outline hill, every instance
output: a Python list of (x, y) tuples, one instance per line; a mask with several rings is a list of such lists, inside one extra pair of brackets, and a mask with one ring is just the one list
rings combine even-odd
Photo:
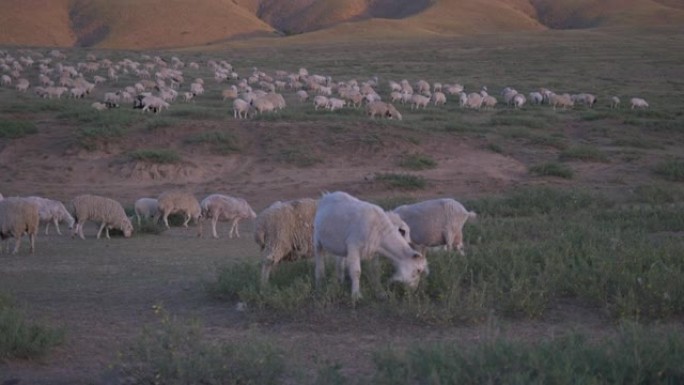
[(680, 25), (684, 23), (684, 4), (676, 0), (506, 0), (294, 0), (286, 2), (275, 0), (128, 0), (6, 0), (0, 20), (0, 44), (18, 45), (141, 49), (198, 46), (229, 40), (297, 35), (296, 39), (346, 39), (419, 36), (448, 36), (536, 30), (617, 27), (639, 28), (660, 25)]

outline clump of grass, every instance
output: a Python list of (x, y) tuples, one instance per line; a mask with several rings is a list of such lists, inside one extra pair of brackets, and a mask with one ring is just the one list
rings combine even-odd
[(608, 162), (608, 157), (596, 147), (588, 145), (578, 145), (569, 148), (561, 152), (560, 157), (561, 160), (576, 160), (596, 162)]
[(670, 158), (657, 163), (653, 169), (654, 173), (669, 181), (678, 182), (684, 182), (684, 159), (680, 158)]
[(554, 176), (567, 179), (571, 179), (574, 173), (570, 167), (562, 163), (556, 162), (547, 162), (541, 164), (530, 167), (530, 172), (540, 176)]
[(166, 230), (165, 226), (159, 221), (156, 222), (152, 219), (142, 218), (139, 225), (137, 219), (138, 218), (133, 218), (132, 223), (134, 227), (134, 234), (147, 234), (158, 235), (162, 233)]
[(0, 359), (10, 359), (14, 358), (27, 359), (40, 357), (45, 355), (53, 348), (61, 344), (64, 339), (64, 332), (60, 330), (51, 329), (40, 325), (27, 322), (22, 314), (15, 308), (12, 300), (7, 296), (0, 293)]
[(99, 125), (101, 126), (93, 126), (79, 127), (76, 132), (76, 141), (81, 147), (87, 150), (92, 151), (96, 150), (99, 146), (105, 144), (111, 140), (122, 137), (125, 131), (123, 127), (117, 126)]
[(145, 130), (150, 131), (154, 131), (158, 129), (170, 127), (174, 126), (176, 123), (174, 120), (166, 118), (159, 118), (157, 119), (153, 119), (146, 122), (144, 126)]
[(409, 174), (387, 173), (380, 173), (375, 176), (376, 181), (384, 184), (390, 188), (406, 190), (413, 190), (424, 189), (427, 185), (427, 181), (422, 176)]
[(286, 367), (282, 352), (271, 345), (254, 337), (247, 342), (239, 344), (213, 343), (203, 336), (201, 324), (197, 321), (183, 322), (169, 315), (164, 309), (157, 305), (155, 310), (160, 319), (157, 324), (145, 327), (142, 333), (127, 351), (123, 352), (120, 361), (115, 367), (120, 374), (130, 380), (132, 384), (265, 384), (279, 384), (283, 382), (286, 371)]
[(310, 149), (304, 150), (296, 148), (292, 148), (290, 149), (281, 150), (279, 158), (281, 162), (293, 165), (299, 167), (310, 167), (323, 161), (320, 158), (314, 155)]
[(419, 154), (404, 154), (401, 158), (398, 165), (403, 168), (413, 170), (422, 170), (435, 168), (437, 166), (437, 162), (431, 157), (427, 155)]
[(625, 327), (616, 338), (605, 338), (597, 342), (576, 333), (532, 344), (527, 342), (507, 340), (499, 338), (474, 346), (465, 346), (441, 344), (434, 346), (409, 348), (406, 353), (389, 350), (377, 353), (374, 358), (376, 370), (372, 383), (381, 385), (424, 384), (544, 384), (585, 383), (622, 384), (626, 383), (653, 384), (665, 384), (680, 383), (684, 375), (681, 366), (684, 355), (684, 338), (681, 334), (646, 331), (637, 327)]
[(237, 137), (230, 133), (215, 131), (211, 132), (206, 132), (195, 135), (186, 139), (185, 142), (191, 144), (202, 144), (210, 146), (212, 152), (221, 155), (227, 155), (241, 152), (241, 147), (237, 138)]
[(38, 132), (38, 130), (34, 123), (29, 121), (14, 120), (4, 119), (0, 119), (0, 138), (4, 138), (13, 139), (24, 137)]
[(162, 164), (172, 164), (177, 163), (181, 161), (181, 157), (176, 151), (169, 149), (140, 149), (132, 152), (129, 155), (132, 160), (151, 163)]
[(497, 143), (488, 143), (485, 147), (486, 149), (499, 154), (503, 154), (505, 152), (504, 151), (501, 145)]

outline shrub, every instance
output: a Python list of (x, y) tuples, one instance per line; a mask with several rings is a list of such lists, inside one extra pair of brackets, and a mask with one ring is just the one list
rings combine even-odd
[(0, 119), (0, 138), (5, 138), (12, 139), (24, 137), (28, 135), (34, 134), (38, 132), (37, 128), (33, 122), (16, 120)]
[(655, 165), (653, 171), (658, 175), (669, 181), (680, 182), (684, 182), (684, 159), (680, 158), (672, 158), (662, 161)]
[(191, 144), (204, 144), (210, 146), (212, 152), (221, 155), (227, 155), (240, 152), (241, 148), (238, 139), (233, 134), (217, 131), (206, 132), (187, 138), (184, 142)]
[(560, 160), (572, 160), (574, 159), (584, 161), (604, 162), (608, 162), (607, 156), (597, 148), (592, 146), (586, 145), (577, 145), (569, 148), (560, 153)]
[(431, 157), (427, 155), (417, 154), (406, 154), (401, 157), (398, 165), (403, 168), (413, 170), (422, 170), (435, 168), (437, 166), (437, 162)]
[(169, 149), (141, 149), (131, 152), (129, 155), (132, 160), (146, 162), (150, 163), (165, 164), (170, 164), (177, 163), (181, 161), (181, 157), (176, 151)]
[(562, 163), (554, 162), (548, 162), (542, 164), (536, 165), (528, 169), (534, 174), (542, 176), (554, 176), (569, 179), (573, 178), (573, 173), (572, 169), (568, 166)]
[(375, 180), (386, 185), (388, 187), (398, 189), (409, 190), (424, 189), (427, 185), (426, 180), (421, 176), (409, 174), (381, 173), (375, 175)]
[(321, 162), (323, 161), (314, 155), (309, 149), (305, 150), (295, 148), (291, 149), (286, 149), (281, 151), (279, 156), (280, 160), (284, 163), (290, 164), (299, 167), (309, 167)]
[(61, 344), (64, 339), (64, 331), (47, 328), (38, 324), (28, 323), (20, 312), (15, 309), (13, 303), (10, 298), (0, 293), (0, 359), (9, 359), (14, 358), (29, 359), (43, 356), (48, 353), (51, 349)]

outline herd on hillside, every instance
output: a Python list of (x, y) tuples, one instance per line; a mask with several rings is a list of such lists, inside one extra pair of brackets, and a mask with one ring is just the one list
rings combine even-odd
[(354, 299), (360, 298), (359, 280), (362, 260), (371, 259), (376, 253), (387, 257), (395, 267), (395, 274), (392, 279), (416, 287), (422, 276), (428, 274), (428, 265), (425, 255), (428, 247), (442, 247), (464, 253), (463, 228), (468, 219), (476, 217), (476, 213), (468, 210), (459, 202), (448, 198), (428, 200), (398, 207), (391, 211), (385, 211), (377, 205), (356, 198), (344, 192), (325, 193), (320, 199), (305, 198), (291, 201), (276, 201), (257, 215), (244, 199), (220, 194), (211, 194), (199, 202), (193, 194), (181, 191), (166, 191), (157, 198), (139, 198), (134, 205), (135, 216), (129, 218), (118, 201), (98, 195), (78, 195), (70, 203), (70, 210), (60, 201), (35, 196), (0, 198), (0, 239), (15, 238), (13, 253), (18, 253), (23, 234), (28, 234), (31, 254), (35, 248), (35, 239), (41, 223), (45, 223), (46, 235), (52, 223), (60, 236), (59, 223), (64, 222), (72, 231), (72, 239), (77, 235), (84, 240), (83, 225), (89, 221), (99, 223), (98, 240), (103, 231), (108, 239), (110, 229), (120, 230), (126, 238), (131, 236), (134, 228), (132, 221), (151, 220), (156, 224), (160, 219), (168, 229), (168, 215), (181, 214), (184, 219), (183, 226), (187, 227), (191, 220), (197, 224), (199, 238), (202, 236), (202, 221), (211, 220), (213, 238), (219, 238), (215, 227), (219, 220), (230, 222), (229, 238), (239, 237), (238, 223), (244, 219), (254, 219), (254, 239), (262, 251), (261, 284), (267, 285), (272, 268), (281, 261), (289, 261), (305, 258), (315, 258), (315, 282), (320, 282), (324, 269), (324, 251), (337, 257), (336, 271), (339, 279), (343, 280), (347, 271), (352, 283), (351, 294)]
[[(56, 49), (45, 54), (34, 50), (20, 50), (18, 59), (8, 51), (0, 50), (0, 85), (13, 88), (22, 93), (31, 89), (39, 97), (51, 99), (66, 97), (80, 99), (97, 97), (98, 101), (92, 103), (92, 108), (102, 111), (127, 103), (138, 109), (160, 113), (177, 101), (191, 102), (205, 97), (205, 79), (197, 76), (187, 87), (185, 76), (211, 73), (216, 84), (227, 84), (220, 94), (223, 101), (232, 100), (233, 118), (243, 119), (280, 110), (287, 106), (283, 93), (288, 92), (301, 103), (312, 102), (315, 110), (335, 111), (346, 107), (363, 108), (368, 116), (402, 120), (402, 115), (394, 105), (398, 102), (414, 111), (431, 105), (442, 106), (452, 97), (463, 109), (492, 109), (499, 105), (520, 108), (527, 104), (540, 105), (545, 104), (557, 108), (566, 109), (581, 105), (591, 108), (598, 102), (596, 95), (589, 93), (556, 93), (544, 87), (525, 95), (510, 87), (503, 88), (498, 97), (489, 94), (486, 85), (477, 92), (466, 93), (463, 84), (435, 82), (431, 84), (423, 79), (412, 84), (407, 80), (388, 80), (389, 94), (384, 100), (376, 90), (381, 86), (377, 77), (361, 82), (356, 80), (333, 81), (332, 77), (309, 73), (305, 67), (295, 72), (279, 70), (271, 75), (254, 68), (248, 76), (240, 76), (226, 60), (209, 60), (201, 64), (193, 60), (187, 64), (175, 55), (168, 60), (158, 56), (140, 55), (139, 61), (126, 58), (116, 61), (105, 58), (98, 59), (95, 54), (88, 54), (85, 61), (69, 63), (66, 55)], [(650, 107), (644, 98), (634, 97), (630, 99), (630, 109), (641, 109)], [(621, 99), (617, 96), (609, 96), (610, 108), (619, 108)], [(133, 83), (118, 89), (107, 85), (114, 83), (120, 85), (124, 80)]]

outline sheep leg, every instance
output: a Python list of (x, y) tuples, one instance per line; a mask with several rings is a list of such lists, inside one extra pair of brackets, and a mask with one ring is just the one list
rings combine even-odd
[(187, 228), (188, 226), (189, 220), (190, 222), (191, 217), (190, 215), (186, 213), (185, 215), (185, 219), (183, 225), (183, 227)]
[(136, 214), (137, 221), (139, 228), (141, 225), (141, 218), (139, 214)]
[(387, 293), (383, 289), (381, 283), (381, 262), (379, 257), (376, 256), (372, 258), (370, 266), (371, 270), (370, 272), (372, 277), (371, 281), (374, 286), (374, 290), (378, 299), (387, 299)]
[(238, 218), (234, 218), (231, 223), (231, 229), (230, 227), (229, 237), (232, 238), (233, 238), (233, 234), (236, 234), (239, 238), (239, 234), (237, 234), (236, 233)]
[(30, 253), (33, 254), (35, 250), (35, 240), (36, 234), (34, 233), (29, 233), (30, 247)]
[(322, 253), (321, 246), (319, 245), (314, 245), (315, 272), (315, 284), (316, 290), (320, 290), (320, 282), (324, 275), (325, 271), (325, 264), (324, 257)]
[[(59, 225), (57, 218), (54, 218), (53, 221), (55, 228), (58, 234), (58, 235), (62, 235), (60, 230)], [(47, 234), (47, 225), (46, 227), (46, 236)]]
[(166, 213), (164, 213), (163, 217), (163, 221), (165, 225), (165, 226), (168, 230), (170, 227), (168, 222), (168, 218), (169, 214), (168, 212)]
[(102, 232), (106, 225), (106, 224), (104, 221), (101, 225), (97, 234), (97, 239), (100, 239), (101, 235)]
[(12, 253), (13, 254), (17, 254), (19, 250), (21, 241), (21, 234), (17, 235), (19, 236), (15, 236), (16, 241), (14, 249)]
[[(218, 239), (218, 237), (216, 227), (218, 220), (218, 215), (214, 215), (212, 218), (212, 234), (213, 238)], [(231, 234), (229, 234), (229, 237), (232, 237)]]
[(272, 269), (275, 265), (275, 263), (272, 258), (272, 255), (268, 255), (267, 257), (263, 259), (262, 267), (261, 272), (261, 285), (265, 287), (268, 283), (270, 275), (270, 273)]
[(80, 223), (78, 226), (78, 233), (80, 238), (84, 240), (85, 240), (85, 237), (83, 233), (83, 223)]
[(106, 226), (105, 229), (105, 234), (107, 239), (111, 239), (110, 237), (109, 230), (109, 226)]
[(341, 257), (336, 257), (336, 275), (340, 284), (344, 283), (346, 271), (346, 262), (345, 258)]
[(360, 290), (360, 286), (361, 264), (360, 256), (357, 250), (349, 250), (347, 257), (347, 266), (350, 278), (351, 278), (351, 294), (353, 302), (359, 301), (362, 297)]

